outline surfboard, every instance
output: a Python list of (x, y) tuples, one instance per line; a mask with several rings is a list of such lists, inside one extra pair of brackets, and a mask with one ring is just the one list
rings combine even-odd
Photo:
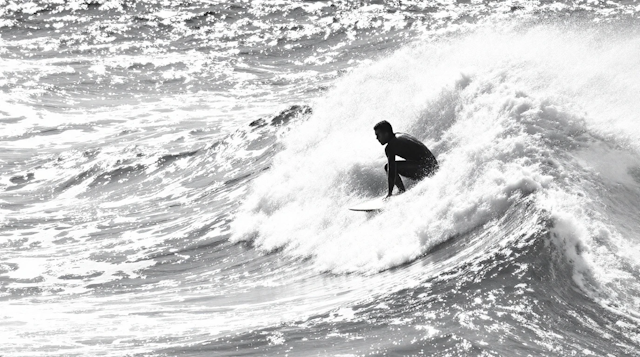
[(382, 210), (385, 204), (384, 197), (379, 197), (359, 204), (351, 207), (350, 206), (349, 210), (356, 211), (360, 211), (369, 212)]

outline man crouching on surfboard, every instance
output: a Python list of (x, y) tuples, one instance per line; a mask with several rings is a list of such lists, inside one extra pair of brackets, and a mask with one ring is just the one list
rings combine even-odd
[[(399, 175), (417, 180), (433, 175), (439, 166), (435, 157), (425, 145), (413, 136), (402, 133), (394, 133), (391, 124), (386, 121), (381, 121), (374, 126), (375, 135), (381, 145), (387, 145), (385, 151), (388, 161), (384, 168), (387, 173), (388, 181), (388, 194), (386, 198), (391, 197), (394, 185), (398, 187), (400, 193), (405, 192), (405, 187)], [(396, 155), (404, 159), (396, 162)]]

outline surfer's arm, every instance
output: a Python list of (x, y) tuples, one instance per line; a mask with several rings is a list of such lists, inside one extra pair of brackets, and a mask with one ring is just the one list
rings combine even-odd
[(390, 197), (392, 194), (396, 176), (397, 174), (397, 167), (395, 157), (395, 152), (391, 149), (388, 146), (386, 151), (388, 162), (388, 170), (387, 174), (388, 180), (388, 193), (387, 197)]

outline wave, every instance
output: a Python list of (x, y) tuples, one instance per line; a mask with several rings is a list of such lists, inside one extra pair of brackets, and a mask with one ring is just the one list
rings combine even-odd
[[(550, 227), (546, 242), (556, 245), (572, 265), (574, 281), (592, 297), (606, 304), (623, 305), (628, 312), (640, 311), (635, 299), (639, 286), (636, 279), (640, 266), (634, 234), (639, 214), (628, 210), (639, 202), (637, 171), (640, 161), (637, 100), (633, 100), (640, 78), (635, 70), (639, 64), (637, 35), (631, 31), (614, 33), (615, 25), (588, 26), (579, 23), (562, 26), (538, 25), (509, 32), (488, 28), (453, 34), (446, 39), (417, 43), (343, 77), (325, 96), (314, 104), (311, 118), (291, 131), (282, 141), (284, 149), (275, 156), (271, 168), (255, 180), (233, 223), (232, 241), (251, 241), (260, 251), (279, 251), (292, 257), (311, 258), (317, 270), (338, 273), (372, 274), (416, 260), (442, 243), (490, 227), (509, 210), (528, 201), (537, 208), (528, 219)], [(441, 163), (441, 170), (431, 178), (412, 183), (406, 194), (392, 198), (380, 214), (365, 215), (348, 211), (346, 207), (365, 198), (385, 193), (384, 156), (373, 135), (373, 124), (384, 119), (389, 120), (397, 131), (407, 131), (425, 142)]]

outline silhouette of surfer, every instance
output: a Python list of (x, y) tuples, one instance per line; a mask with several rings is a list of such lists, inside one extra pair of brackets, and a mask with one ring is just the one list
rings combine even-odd
[[(437, 160), (428, 148), (424, 144), (414, 137), (408, 134), (400, 133), (394, 133), (391, 124), (386, 121), (381, 121), (374, 126), (375, 135), (381, 145), (387, 145), (385, 151), (388, 161), (384, 168), (387, 173), (388, 181), (388, 194), (386, 198), (391, 197), (394, 185), (398, 187), (400, 193), (404, 192), (405, 188), (400, 176), (407, 177), (416, 180), (420, 180), (426, 177), (433, 175), (439, 166)], [(396, 162), (396, 155), (404, 159)]]

